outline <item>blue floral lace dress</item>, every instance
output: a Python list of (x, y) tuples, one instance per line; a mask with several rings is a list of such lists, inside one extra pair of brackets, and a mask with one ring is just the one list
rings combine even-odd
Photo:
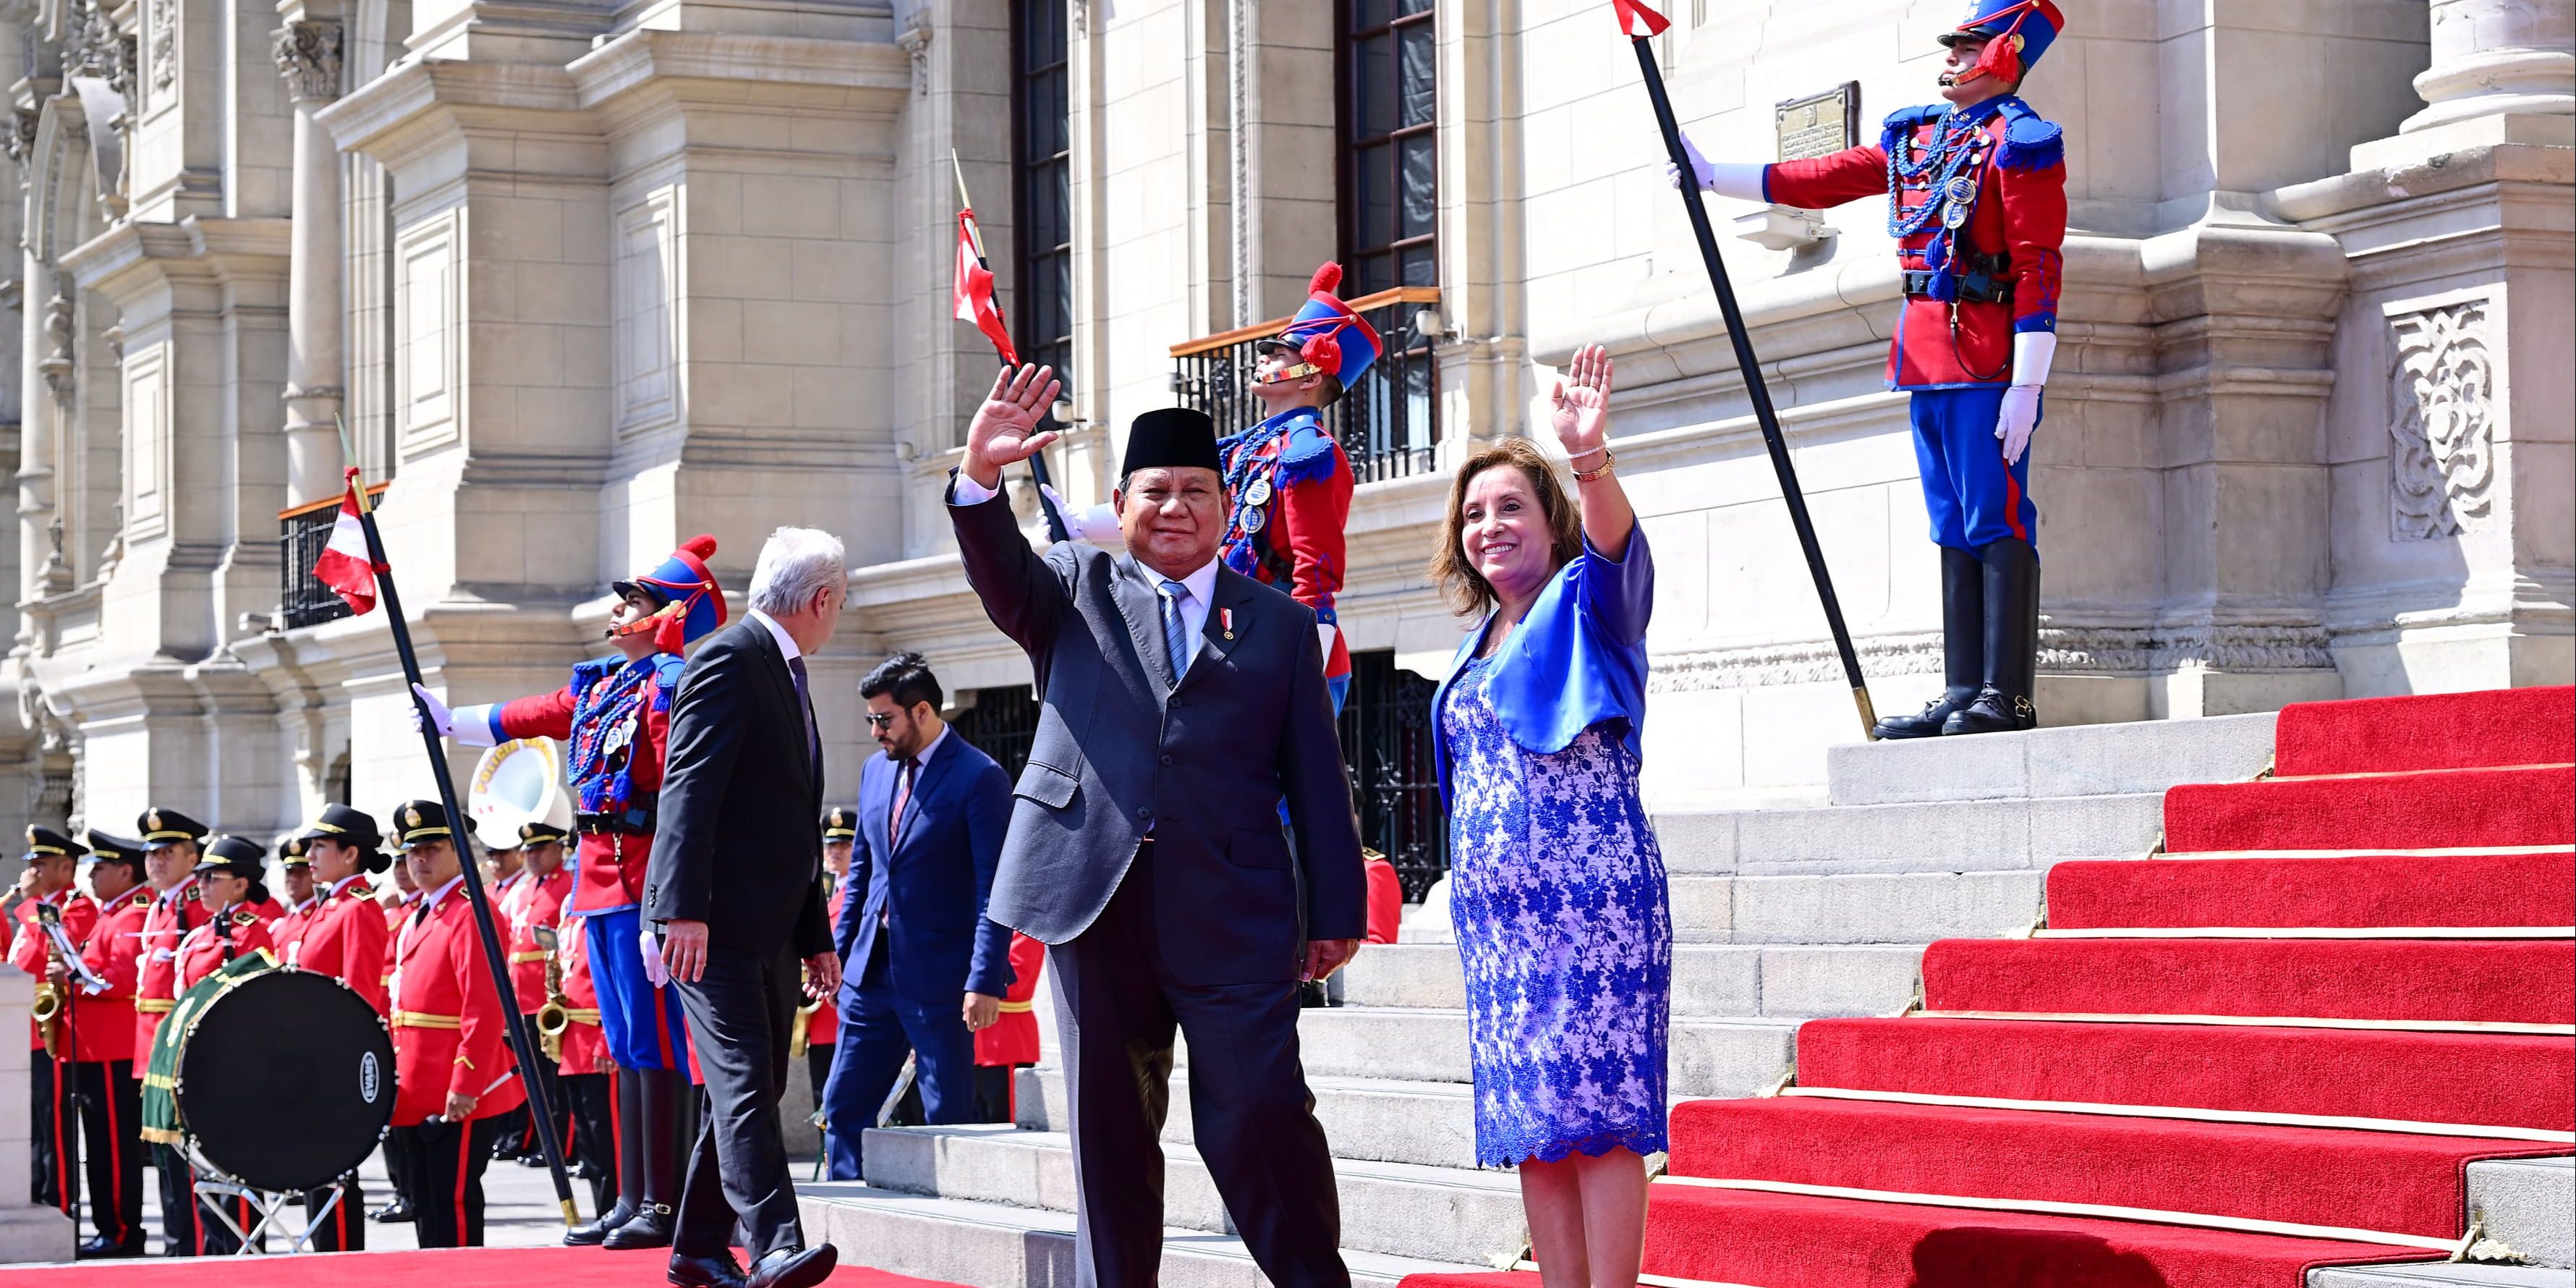
[(1562, 751), (1541, 756), (1511, 741), (1488, 697), (1494, 660), (1479, 657), (1457, 674), (1438, 720), (1452, 770), (1450, 899), (1466, 983), (1479, 1165), (1498, 1167), (1625, 1147), (1642, 1155), (1666, 1149), (1667, 1069), (1672, 938), (1664, 864), (1638, 789), (1638, 765), (1613, 721), (1593, 726)]

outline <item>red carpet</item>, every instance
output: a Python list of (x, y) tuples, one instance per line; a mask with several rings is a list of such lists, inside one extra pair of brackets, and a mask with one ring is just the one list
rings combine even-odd
[(2437, 1237), (2455, 1237), (2466, 1202), (2464, 1163), (2475, 1159), (2565, 1151), (2527, 1143), (2261, 1125), (2199, 1123), (2086, 1115), (1794, 1098), (1689, 1102), (1673, 1111), (1671, 1170), (1676, 1175), (1767, 1180), (1981, 1198), (2034, 1198), (2346, 1227)]
[(2052, 928), (2576, 926), (2576, 854), (2553, 855), (2373, 856), (2348, 858), (2071, 861), (2055, 865), (2047, 876), (2047, 921)]
[(2565, 1131), (2576, 1130), (2576, 1042), (2560, 1037), (2379, 1031), (1912, 1019), (1823, 1019), (1803, 1025), (1796, 1040), (1799, 1082), (1807, 1086), (2015, 1099), (2216, 1108), (2255, 1112), (2364, 1117)]
[(2285, 776), (2576, 762), (2576, 688), (2556, 687), (2292, 705), (2283, 709), (2277, 723), (2275, 772)]
[(2166, 849), (2177, 852), (2265, 849), (2443, 848), (2565, 843), (2576, 839), (2576, 766), (2447, 770), (2389, 777), (2294, 779), (2232, 784), (2178, 786), (2165, 799)]
[[(255, 1285), (259, 1288), (386, 1288), (390, 1285), (445, 1285), (449, 1288), (658, 1288), (666, 1282), (667, 1251), (608, 1252), (603, 1250), (552, 1247), (282, 1255), (210, 1262), (193, 1259), (157, 1259), (85, 1263), (73, 1266), (0, 1271), (0, 1286), (32, 1288), (202, 1288), (209, 1284)], [(953, 1288), (957, 1286), (844, 1264), (827, 1280), (828, 1288)]]
[(2111, 940), (1948, 940), (1930, 946), (1922, 964), (1927, 1010), (2052, 1013), (2179, 1014), (2576, 1024), (2576, 941)]

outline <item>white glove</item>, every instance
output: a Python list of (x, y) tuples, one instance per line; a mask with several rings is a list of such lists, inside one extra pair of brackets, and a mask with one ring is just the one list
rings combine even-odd
[(652, 930), (646, 929), (639, 933), (639, 947), (644, 970), (648, 981), (657, 989), (669, 985), (669, 975), (663, 959), (661, 940)]
[(2043, 389), (2051, 373), (2057, 338), (2052, 332), (2036, 331), (2015, 334), (2012, 386), (2006, 390), (2001, 406), (1996, 433), (2003, 446), (2003, 455), (2007, 466), (2019, 464), (2042, 414)]
[(1050, 485), (1040, 483), (1040, 490), (1064, 521), (1069, 535), (1073, 539), (1100, 545), (1114, 544), (1122, 538), (1115, 509), (1106, 503), (1078, 509), (1069, 505)]
[(1321, 656), (1329, 667), (1334, 642), (1337, 634), (1337, 628), (1333, 623), (1318, 622), (1317, 627)]
[(410, 687), (420, 700), (411, 712), (414, 733), (421, 732), (422, 714), (425, 709), (438, 737), (454, 737), (454, 722), (452, 713), (437, 696), (433, 694), (423, 685), (415, 683)]
[[(1682, 137), (1685, 152), (1693, 168), (1695, 185), (1700, 190), (1735, 199), (1758, 202), (1766, 201), (1765, 186), (1767, 166), (1760, 164), (1730, 163), (1711, 163), (1702, 155), (1685, 132)], [(1668, 179), (1675, 188), (1681, 187), (1680, 174), (1668, 161), (1666, 165)]]

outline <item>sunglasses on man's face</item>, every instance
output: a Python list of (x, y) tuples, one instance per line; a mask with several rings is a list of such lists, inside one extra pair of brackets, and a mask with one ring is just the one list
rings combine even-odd
[(888, 729), (899, 713), (869, 713), (864, 718), (871, 727), (878, 729)]

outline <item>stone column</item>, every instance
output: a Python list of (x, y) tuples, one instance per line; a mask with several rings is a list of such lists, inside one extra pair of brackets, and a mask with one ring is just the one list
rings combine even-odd
[(325, 498), (339, 489), (343, 458), (335, 421), (344, 403), (341, 301), (341, 159), (328, 131), (316, 120), (316, 113), (340, 96), (343, 29), (337, 21), (296, 21), (274, 32), (273, 52), (294, 103), (292, 220), (286, 436), (289, 456), (287, 504), (301, 504)]
[(2410, 133), (2485, 116), (2576, 114), (2576, 0), (2430, 0), (2430, 66), (2413, 81), (2428, 106), (2405, 122), (2401, 130)]

